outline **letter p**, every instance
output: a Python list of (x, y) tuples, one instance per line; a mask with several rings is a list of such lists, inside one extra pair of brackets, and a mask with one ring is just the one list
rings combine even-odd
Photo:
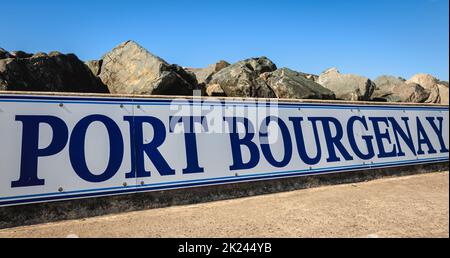
[[(21, 121), (23, 126), (22, 137), (21, 163), (20, 170), (20, 177), (18, 180), (11, 183), (11, 187), (22, 187), (44, 185), (44, 179), (39, 179), (37, 174), (38, 162), (38, 157), (50, 156), (59, 153), (66, 145), (68, 138), (68, 129), (64, 121), (59, 118), (52, 116), (36, 116), (16, 115), (16, 121)], [(47, 147), (40, 149), (39, 146), (39, 125), (43, 123), (47, 124), (51, 127), (53, 134), (52, 140)]]

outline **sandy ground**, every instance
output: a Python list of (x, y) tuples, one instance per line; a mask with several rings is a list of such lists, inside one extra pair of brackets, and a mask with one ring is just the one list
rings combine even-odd
[(324, 187), (231, 200), (192, 205), (149, 210), (97, 217), (0, 230), (0, 237), (370, 237), (449, 237), (449, 173), (445, 172), (394, 178), (389, 178), (363, 183)]

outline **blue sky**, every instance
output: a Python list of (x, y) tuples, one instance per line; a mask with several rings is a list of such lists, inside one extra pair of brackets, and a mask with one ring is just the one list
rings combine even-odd
[(142, 1), (103, 1), (1, 0), (1, 21), (0, 46), (8, 50), (24, 50), (30, 52), (58, 50), (65, 53), (76, 53), (82, 60), (97, 59), (116, 45), (128, 39), (133, 39), (155, 54), (170, 62), (189, 67), (202, 67), (222, 59), (233, 62), (250, 57), (265, 56), (270, 58), (280, 67), (288, 67), (295, 70), (317, 74), (330, 67), (338, 67), (343, 73), (356, 73), (373, 78), (382, 74), (390, 74), (408, 78), (418, 72), (429, 73), (445, 80), (449, 79), (449, 0), (272, 0), (253, 1), (249, 0), (211, 1), (202, 0)]

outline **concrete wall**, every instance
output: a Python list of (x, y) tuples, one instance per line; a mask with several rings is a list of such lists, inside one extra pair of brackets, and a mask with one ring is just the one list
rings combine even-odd
[(47, 203), (33, 204), (9, 207), (0, 207), (0, 228), (4, 228), (27, 225), (71, 219), (77, 219), (108, 214), (125, 212), (179, 205), (191, 204), (251, 196), (316, 187), (328, 185), (361, 182), (391, 176), (399, 176), (442, 171), (448, 171), (449, 162), (442, 163), (369, 170), (320, 175), (241, 183), (162, 191), (85, 199)]

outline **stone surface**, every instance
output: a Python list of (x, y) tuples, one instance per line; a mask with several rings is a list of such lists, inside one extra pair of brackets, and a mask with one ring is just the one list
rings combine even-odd
[(377, 77), (373, 82), (376, 84), (377, 88), (381, 88), (390, 87), (391, 85), (395, 85), (399, 84), (406, 83), (406, 81), (404, 78), (388, 75), (384, 75)]
[(439, 80), (428, 74), (416, 74), (408, 80), (406, 81), (409, 83), (414, 83), (418, 84), (427, 89), (431, 90), (437, 83), (438, 85)]
[(261, 76), (269, 87), (274, 91), (275, 95), (279, 98), (302, 99), (335, 99), (335, 95), (333, 92), (310, 79), (304, 76), (305, 74), (294, 71), (287, 68), (282, 68), (272, 72), (268, 72), (261, 75)]
[(91, 72), (88, 67), (73, 54), (69, 54), (65, 55), (60, 53), (55, 52), (50, 55), (22, 55), (30, 57), (22, 58), (18, 57), (14, 58), (0, 59), (0, 90), (26, 91), (72, 92), (107, 93), (107, 89)]
[(102, 60), (93, 60), (85, 62), (86, 65), (91, 71), (95, 76), (97, 76), (99, 75), (101, 70)]
[(19, 58), (28, 58), (32, 56), (34, 54), (27, 53), (23, 51), (14, 51), (10, 53), (14, 56), (12, 57)]
[(39, 52), (35, 53), (32, 57), (37, 57), (35, 58), (39, 57), (43, 57), (47, 56), (47, 54), (43, 52)]
[(408, 83), (402, 78), (391, 76), (381, 76), (374, 80), (374, 82), (376, 85), (376, 89), (372, 97), (372, 100), (380, 101), (393, 102), (401, 102), (422, 103), (426, 101), (430, 95), (430, 91), (425, 89), (418, 84), (414, 83)]
[(121, 44), (105, 55), (102, 59), (103, 60), (99, 76), (104, 84), (107, 85), (111, 93), (122, 94), (138, 94), (161, 95), (191, 95), (194, 90), (198, 88), (197, 81), (194, 74), (177, 65), (171, 65), (162, 59), (152, 54), (133, 41), (128, 41)]
[(272, 98), (277, 97), (273, 91), (260, 76), (262, 73), (275, 71), (277, 67), (272, 61), (265, 57), (261, 57), (259, 58), (252, 58), (241, 61), (224, 68), (213, 75), (209, 83), (210, 84), (218, 84), (223, 90), (228, 97), (251, 97)]
[(441, 82), (437, 85), (439, 92), (440, 102), (438, 103), (443, 104), (449, 105), (449, 86), (448, 82)]
[(317, 81), (319, 78), (319, 76), (314, 74), (310, 74), (306, 73), (298, 72), (300, 75), (307, 79), (312, 81), (317, 82)]
[(426, 89), (430, 91), (429, 98), (424, 102), (428, 103), (449, 104), (449, 97), (448, 82), (440, 81), (436, 78), (431, 75), (427, 74), (416, 74), (406, 82), (416, 83), (420, 85)]
[(226, 95), (224, 91), (222, 89), (219, 84), (211, 84), (206, 87), (206, 95), (209, 96), (225, 97)]
[(335, 68), (331, 68), (322, 73), (317, 80), (317, 84), (318, 83), (334, 92), (336, 94), (336, 98), (346, 100), (350, 100), (355, 101), (360, 100), (365, 101), (369, 101), (375, 89), (375, 84), (371, 80), (366, 77), (350, 74), (342, 74)]
[(9, 52), (2, 48), (0, 48), (0, 59), (11, 58), (13, 57)]
[(186, 70), (193, 72), (196, 76), (198, 83), (203, 83), (208, 84), (211, 79), (212, 75), (213, 75), (221, 70), (226, 67), (230, 65), (229, 63), (223, 60), (220, 61), (205, 68), (186, 68)]

